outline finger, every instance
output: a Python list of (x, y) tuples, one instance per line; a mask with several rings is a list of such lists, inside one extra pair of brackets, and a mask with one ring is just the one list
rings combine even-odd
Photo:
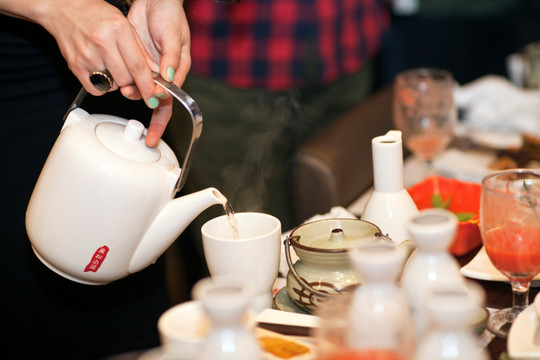
[(132, 41), (122, 41), (118, 42), (118, 48), (135, 86), (136, 86), (140, 94), (145, 101), (148, 107), (155, 109), (159, 104), (159, 100), (153, 95), (154, 87), (154, 82), (151, 70), (148, 64), (144, 48), (141, 48), (137, 39), (136, 41), (137, 36), (133, 28), (130, 34)]
[[(94, 81), (92, 81), (93, 73), (100, 73), (106, 70), (104, 65), (93, 65), (88, 62), (79, 61), (74, 64), (77, 64), (69, 67), (72, 72), (77, 78), (86, 91), (94, 96), (100, 96), (106, 93), (108, 89), (96, 87), (94, 83), (96, 80), (94, 75)], [(107, 76), (110, 80), (113, 86), (108, 91), (113, 91), (118, 88), (110, 72)]]
[(182, 50), (182, 54), (180, 58), (180, 63), (178, 69), (176, 73), (175, 84), (179, 85), (177, 86), (182, 86), (189, 71), (191, 66), (191, 60), (189, 47), (183, 47)]
[(125, 98), (132, 100), (138, 100), (142, 99), (142, 97), (139, 92), (136, 86), (132, 85), (128, 85), (120, 88), (120, 91)]
[(164, 132), (168, 122), (172, 114), (172, 109), (173, 105), (171, 96), (169, 98), (161, 101), (159, 106), (153, 110), (153, 112), (149, 126), (145, 141), (147, 146), (154, 147), (158, 144), (160, 139)]
[(160, 102), (171, 97), (171, 95), (160, 85), (156, 84), (153, 92), (154, 96), (161, 100), (160, 101)]
[[(178, 86), (181, 86), (184, 82), (191, 65), (191, 60), (189, 48), (189, 43), (180, 47), (174, 46), (164, 47), (161, 60), (161, 76), (168, 81), (172, 82)], [(165, 44), (170, 44), (171, 42), (164, 41)]]
[(90, 77), (89, 77), (91, 82), (95, 88), (103, 92), (107, 92), (112, 91), (115, 85), (114, 81), (111, 75), (107, 69), (103, 69), (105, 70), (91, 72)]

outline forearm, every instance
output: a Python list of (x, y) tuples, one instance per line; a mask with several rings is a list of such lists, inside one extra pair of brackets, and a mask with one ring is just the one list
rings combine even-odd
[(9, 16), (18, 18), (38, 23), (37, 19), (40, 17), (39, 14), (41, 6), (44, 3), (50, 2), (51, 0), (38, 1), (32, 0), (0, 0), (0, 13)]
[(64, 13), (66, 9), (75, 8), (83, 8), (90, 5), (93, 2), (102, 2), (105, 0), (0, 0), (0, 14), (18, 18), (39, 24), (48, 29), (48, 24), (54, 22), (58, 15)]

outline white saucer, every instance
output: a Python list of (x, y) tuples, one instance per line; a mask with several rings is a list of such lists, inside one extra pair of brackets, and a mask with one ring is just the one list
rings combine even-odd
[(526, 308), (516, 319), (510, 329), (507, 345), (508, 353), (511, 358), (528, 359), (540, 359), (540, 332), (538, 316), (536, 314), (533, 304)]
[[(484, 247), (482, 247), (474, 258), (467, 264), (461, 268), (461, 274), (469, 278), (473, 278), (474, 279), (492, 281), (509, 282), (508, 278), (499, 271), (494, 266), (491, 262), (486, 252)], [(533, 279), (531, 286), (535, 287), (540, 286), (540, 274)]]
[(290, 297), (287, 292), (286, 287), (283, 287), (278, 291), (274, 297), (273, 303), (273, 307), (278, 310), (282, 311), (289, 312), (304, 314), (310, 314), (307, 311), (299, 307)]

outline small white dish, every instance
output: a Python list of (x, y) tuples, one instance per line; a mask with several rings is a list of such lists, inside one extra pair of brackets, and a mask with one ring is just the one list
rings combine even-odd
[(490, 164), (495, 160), (495, 156), (491, 154), (477, 151), (463, 151), (455, 148), (451, 148), (446, 150), (436, 157), (433, 162), (433, 167), (435, 172), (447, 177), (460, 179), (460, 180), (480, 183), (484, 177), (492, 171), (489, 168)]
[[(482, 247), (474, 258), (467, 264), (460, 269), (461, 274), (469, 278), (481, 280), (492, 281), (509, 282), (508, 278), (499, 271), (491, 262), (486, 252), (484, 247)], [(540, 286), (540, 273), (533, 280), (531, 286), (535, 287)]]
[(510, 329), (507, 346), (509, 355), (511, 358), (522, 359), (540, 359), (540, 338), (539, 319), (536, 313), (534, 303), (526, 308), (516, 319)]
[(319, 326), (320, 319), (316, 316), (303, 313), (290, 312), (273, 309), (267, 309), (259, 313), (255, 318), (255, 322), (262, 322), (278, 324), (287, 325), (310, 327), (314, 328)]

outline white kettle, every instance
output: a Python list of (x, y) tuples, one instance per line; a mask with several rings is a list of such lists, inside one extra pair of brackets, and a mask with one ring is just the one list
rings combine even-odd
[(169, 247), (196, 216), (210, 206), (216, 204), (225, 204), (227, 200), (218, 190), (211, 188), (174, 199), (185, 182), (190, 165), (192, 152), (202, 131), (202, 115), (196, 103), (183, 90), (157, 76), (155, 82), (163, 87), (189, 111), (193, 122), (193, 135), (181, 169), (178, 161), (170, 147), (162, 140), (156, 148), (149, 148), (145, 144), (146, 129), (142, 123), (110, 115), (90, 114), (79, 107), (87, 92), (82, 89), (65, 117), (65, 122), (41, 172), (28, 205), (26, 216), (26, 229), (34, 251), (38, 258), (53, 271), (73, 281), (88, 284), (105, 284), (141, 270), (150, 265)]

